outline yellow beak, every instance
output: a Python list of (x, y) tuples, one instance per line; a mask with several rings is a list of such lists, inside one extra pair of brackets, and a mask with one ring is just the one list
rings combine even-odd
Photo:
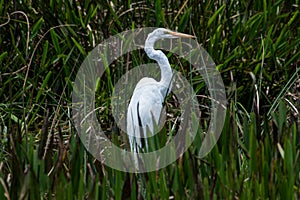
[(170, 34), (177, 37), (186, 38), (194, 38), (196, 37), (188, 34), (186, 34), (177, 32), (169, 31), (168, 30), (168, 34)]

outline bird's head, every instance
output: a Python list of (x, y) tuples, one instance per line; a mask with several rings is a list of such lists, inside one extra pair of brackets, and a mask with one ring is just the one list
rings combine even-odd
[(152, 39), (151, 38), (155, 40), (155, 41), (163, 38), (171, 38), (169, 39), (176, 38), (195, 38), (194, 36), (190, 35), (177, 32), (172, 31), (168, 29), (162, 28), (158, 28), (156, 29), (148, 35), (148, 39)]
[(161, 58), (163, 53), (159, 50), (154, 50), (154, 45), (157, 40), (165, 38), (170, 38), (168, 39), (177, 38), (195, 38), (194, 36), (177, 32), (172, 31), (164, 28), (158, 28), (149, 34), (145, 42), (145, 51), (150, 58), (155, 60)]

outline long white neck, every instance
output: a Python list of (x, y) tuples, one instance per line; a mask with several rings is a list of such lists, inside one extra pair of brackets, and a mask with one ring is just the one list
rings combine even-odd
[(165, 86), (168, 87), (170, 86), (173, 74), (172, 75), (172, 70), (168, 60), (164, 53), (160, 50), (155, 50), (154, 48), (154, 44), (156, 40), (155, 38), (150, 38), (149, 40), (149, 35), (145, 43), (145, 51), (149, 58), (155, 60), (158, 64), (161, 70), (161, 79), (159, 82)]

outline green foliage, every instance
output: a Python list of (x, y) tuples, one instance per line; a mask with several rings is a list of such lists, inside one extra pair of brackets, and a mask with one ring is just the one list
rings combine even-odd
[[(194, 0), (182, 2), (178, 1), (122, 1), (118, 0), (106, 1), (69, 1), (55, 0), (34, 2), (30, 1), (0, 1), (0, 149), (0, 199), (139, 199), (235, 199), (299, 199), (300, 195), (299, 133), (300, 129), (300, 97), (299, 64), (300, 56), (299, 1), (268, 0), (258, 1), (198, 1)], [(204, 158), (198, 158), (202, 133), (206, 130), (210, 118), (206, 116), (207, 110), (202, 110), (201, 128), (193, 144), (184, 155), (174, 163), (159, 171), (138, 175), (121, 172), (104, 166), (87, 152), (76, 134), (71, 118), (70, 107), (73, 81), (77, 71), (87, 54), (99, 43), (110, 36), (133, 28), (158, 26), (196, 35), (198, 41), (209, 53), (216, 63), (226, 86), (228, 100), (226, 120), (221, 137), (209, 155)], [(143, 52), (135, 52), (131, 55), (120, 59), (106, 70), (104, 76), (106, 81), (98, 80), (96, 98), (101, 120), (110, 137), (116, 145), (125, 145), (126, 141), (121, 139), (116, 126), (112, 121), (110, 106), (110, 98), (114, 85), (128, 69), (128, 61), (135, 66), (147, 60)], [(198, 74), (194, 74), (187, 63), (182, 62), (173, 67), (189, 77), (197, 94), (206, 96), (203, 78)], [(170, 122), (150, 144), (152, 148), (167, 141), (172, 127), (172, 118)], [(171, 64), (178, 64), (178, 59), (169, 54)], [(208, 106), (207, 101), (199, 99), (203, 106)]]

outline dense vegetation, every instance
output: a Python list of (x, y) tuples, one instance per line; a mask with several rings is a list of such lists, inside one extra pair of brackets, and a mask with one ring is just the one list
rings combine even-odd
[[(300, 53), (299, 49), (300, 39), (299, 0), (289, 1), (278, 0), (248, 1), (201, 1), (193, 0), (184, 2), (171, 0), (140, 1), (100, 0), (96, 2), (88, 0), (78, 1), (52, 0), (48, 1), (0, 0), (0, 159), (0, 198), (15, 199), (81, 199), (88, 198), (108, 199), (135, 198), (160, 199), (197, 199), (300, 199), (300, 82), (299, 75)], [(140, 27), (163, 27), (194, 35), (214, 60), (225, 84), (228, 99), (227, 114), (223, 131), (220, 139), (209, 155), (202, 159), (197, 156), (199, 149), (196, 143), (177, 161), (164, 169), (142, 175), (145, 190), (140, 189), (140, 182), (136, 175), (118, 171), (103, 165), (89, 154), (82, 145), (73, 126), (70, 111), (72, 84), (78, 69), (88, 53), (98, 44), (110, 36), (120, 32)], [(100, 117), (104, 118), (106, 130), (113, 140), (118, 140), (119, 133), (111, 119), (109, 99), (113, 88), (104, 83), (99, 90), (101, 96), (108, 98), (97, 106), (103, 107)], [(115, 84), (126, 69), (113, 65), (105, 76)], [(201, 87), (203, 83), (200, 78), (195, 77), (194, 88)], [(186, 70), (189, 68), (177, 68), (177, 70)]]

